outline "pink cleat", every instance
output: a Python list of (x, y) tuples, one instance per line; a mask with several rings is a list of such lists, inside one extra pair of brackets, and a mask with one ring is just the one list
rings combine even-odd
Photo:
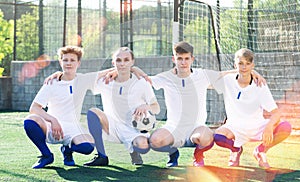
[(253, 152), (253, 155), (258, 162), (260, 167), (264, 169), (269, 169), (270, 167), (270, 166), (267, 161), (266, 153), (264, 152), (260, 152), (258, 148), (259, 147), (256, 147)]
[(235, 167), (239, 166), (240, 157), (243, 151), (243, 149), (241, 146), (240, 149), (238, 152), (233, 152), (231, 151), (230, 156), (229, 163), (228, 161), (228, 166)]

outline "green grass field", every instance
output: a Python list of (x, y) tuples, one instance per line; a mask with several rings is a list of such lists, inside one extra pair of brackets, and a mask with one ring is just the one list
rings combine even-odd
[[(244, 151), (241, 157), (240, 167), (233, 168), (227, 166), (227, 162), (229, 155), (229, 151), (215, 145), (212, 149), (205, 153), (205, 159), (206, 167), (202, 168), (196, 168), (192, 166), (193, 148), (180, 148), (179, 167), (168, 169), (164, 167), (168, 159), (167, 154), (150, 151), (151, 152), (143, 156), (144, 162), (144, 166), (133, 166), (130, 162), (130, 156), (124, 149), (123, 145), (119, 144), (106, 143), (106, 150), (110, 160), (110, 165), (106, 167), (95, 167), (91, 168), (83, 167), (82, 164), (91, 159), (93, 155), (86, 156), (79, 154), (74, 154), (74, 158), (77, 165), (73, 167), (63, 166), (62, 155), (59, 150), (60, 145), (49, 145), (55, 157), (54, 163), (43, 169), (31, 169), (32, 164), (36, 162), (39, 152), (27, 137), (23, 129), (23, 119), (29, 113), (23, 112), (1, 112), (0, 118), (0, 181), (81, 181), (129, 181), (134, 182), (165, 181), (207, 181), (211, 182), (218, 181), (232, 182), (237, 181), (282, 181), (287, 182), (296, 181), (300, 181), (300, 136), (290, 136), (287, 140), (271, 149), (268, 153), (268, 158), (272, 169), (267, 171), (260, 169), (252, 155), (252, 151), (258, 143), (250, 143), (244, 146)], [(83, 122), (86, 122), (83, 116)]]

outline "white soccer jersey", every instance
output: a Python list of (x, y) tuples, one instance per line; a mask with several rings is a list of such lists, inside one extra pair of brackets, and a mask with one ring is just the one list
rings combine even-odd
[(148, 134), (142, 134), (137, 130), (133, 128), (132, 123), (132, 117), (135, 110), (138, 106), (145, 104), (152, 104), (157, 101), (153, 90), (150, 84), (143, 79), (138, 80), (135, 75), (132, 75), (132, 78), (124, 82), (119, 82), (113, 81), (106, 85), (102, 80), (98, 81), (98, 88), (97, 92), (101, 94), (102, 101), (103, 105), (103, 109), (108, 119), (109, 125), (109, 134), (104, 133), (104, 138), (109, 141), (123, 143), (128, 151), (133, 153), (132, 142), (137, 136), (148, 136)]
[(74, 79), (70, 81), (58, 81), (54, 80), (52, 84), (44, 84), (37, 94), (33, 102), (39, 103), (43, 107), (48, 107), (47, 113), (51, 115), (57, 119), (61, 125), (64, 135), (70, 135), (73, 137), (82, 133), (81, 129), (78, 124), (80, 120), (82, 106), (85, 95), (87, 90), (91, 90), (94, 91), (96, 84), (98, 72), (89, 73), (83, 74), (78, 73)]
[(132, 116), (134, 112), (137, 107), (143, 104), (151, 104), (156, 102), (156, 98), (152, 88), (150, 84), (143, 79), (137, 79), (135, 75), (132, 75), (132, 78), (124, 82), (119, 82), (113, 81), (108, 84), (106, 84), (101, 80), (98, 81), (98, 86), (97, 92), (101, 94), (103, 105), (103, 109), (106, 114), (118, 121), (128, 124), (132, 126), (131, 122)]
[(218, 93), (223, 93), (227, 117), (227, 123), (237, 128), (238, 129), (251, 131), (252, 130), (258, 130), (262, 126), (266, 124), (267, 120), (263, 116), (263, 109), (269, 112), (277, 108), (277, 106), (275, 102), (267, 85), (259, 87), (253, 81), (251, 85), (244, 88), (240, 87), (236, 79), (237, 74), (228, 74), (218, 81), (214, 86)]
[(152, 86), (156, 89), (164, 89), (165, 102), (167, 110), (167, 119), (165, 127), (167, 129), (172, 133), (175, 139), (174, 146), (180, 146), (184, 144), (185, 139), (189, 137), (192, 133), (195, 128), (201, 125), (205, 125), (206, 119), (207, 118), (206, 101), (207, 89), (210, 84), (219, 76), (219, 72), (210, 70), (197, 69), (193, 69), (191, 75), (185, 78), (180, 78), (171, 71), (167, 71), (151, 77), (152, 82)]

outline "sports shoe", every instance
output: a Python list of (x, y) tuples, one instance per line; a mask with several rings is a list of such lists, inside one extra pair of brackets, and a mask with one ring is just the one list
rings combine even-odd
[(52, 153), (51, 154), (51, 155), (47, 156), (43, 155), (38, 157), (39, 158), (41, 158), (31, 167), (35, 169), (43, 168), (47, 165), (53, 163), (54, 159), (54, 157)]
[(61, 151), (63, 155), (64, 159), (63, 162), (64, 160), (64, 165), (70, 166), (74, 166), (75, 164), (75, 162), (73, 158), (71, 149), (67, 146), (62, 145), (64, 146), (61, 147)]
[(258, 147), (256, 147), (253, 152), (253, 155), (258, 162), (260, 167), (264, 169), (266, 169), (270, 168), (270, 166), (267, 161), (266, 153), (262, 152), (259, 151)]
[(170, 160), (168, 162), (166, 165), (168, 167), (174, 167), (178, 166), (179, 151), (177, 149), (176, 152), (172, 153), (174, 154), (169, 155)]
[(241, 146), (240, 149), (238, 152), (232, 152), (231, 150), (230, 159), (228, 163), (228, 166), (234, 167), (239, 166), (240, 157), (243, 151), (243, 149)]
[(91, 161), (84, 163), (84, 166), (108, 166), (109, 162), (107, 155), (106, 157), (99, 156), (97, 153), (95, 156)]
[(202, 150), (200, 149), (197, 147), (196, 147), (194, 151), (194, 159), (193, 166), (198, 167), (203, 167), (204, 165), (204, 159), (203, 152), (199, 150)]
[(142, 157), (141, 157), (140, 153), (139, 153), (135, 151), (131, 153), (130, 152), (131, 160), (132, 164), (135, 165), (142, 165), (143, 163)]

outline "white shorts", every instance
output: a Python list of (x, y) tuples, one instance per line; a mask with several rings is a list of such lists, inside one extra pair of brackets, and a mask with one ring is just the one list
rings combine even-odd
[(135, 138), (139, 136), (143, 136), (149, 138), (150, 134), (148, 133), (142, 133), (131, 126), (125, 124), (125, 123), (114, 120), (113, 118), (107, 115), (106, 115), (108, 120), (109, 126), (109, 134), (103, 131), (103, 138), (104, 140), (116, 143), (120, 143), (124, 144), (125, 148), (131, 153), (133, 152), (133, 148), (132, 143)]
[(194, 130), (198, 127), (203, 126), (203, 125), (196, 123), (198, 124), (192, 125), (174, 125), (173, 123), (167, 122), (166, 124), (161, 127), (169, 131), (172, 135), (174, 139), (174, 143), (173, 143), (172, 147), (177, 147), (175, 148), (183, 147), (186, 141), (189, 140)]
[(53, 137), (52, 133), (51, 124), (48, 122), (46, 122), (47, 129), (46, 138), (46, 142), (52, 144), (62, 144), (71, 147), (72, 141), (74, 137), (85, 134), (89, 134), (86, 130), (82, 128), (78, 125), (75, 124), (77, 123), (72, 123), (64, 124), (64, 126), (62, 126), (62, 128), (64, 135), (63, 139), (57, 140)]
[(229, 123), (225, 123), (222, 127), (229, 129), (234, 135), (235, 137), (234, 143), (234, 147), (239, 147), (250, 141), (261, 141), (263, 133), (267, 124), (267, 122), (263, 123), (265, 124), (259, 124), (261, 125), (252, 128), (247, 126), (239, 127), (232, 125)]

